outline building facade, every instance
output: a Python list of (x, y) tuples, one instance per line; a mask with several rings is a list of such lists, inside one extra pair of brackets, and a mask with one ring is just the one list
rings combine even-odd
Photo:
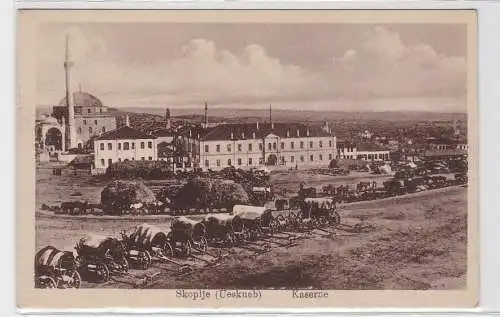
[(158, 160), (157, 151), (157, 138), (134, 129), (128, 126), (126, 126), (104, 133), (94, 139), (94, 169), (99, 173), (104, 173), (107, 168), (113, 163), (125, 161), (144, 160), (154, 161)]
[(267, 166), (279, 168), (286, 168), (308, 166), (328, 166), (329, 162), (336, 157), (336, 137), (319, 127), (308, 126), (301, 124), (279, 123), (226, 124), (209, 129), (195, 129), (183, 132), (182, 141), (184, 146), (194, 159), (195, 164), (204, 170), (219, 170), (231, 166), (246, 169)]

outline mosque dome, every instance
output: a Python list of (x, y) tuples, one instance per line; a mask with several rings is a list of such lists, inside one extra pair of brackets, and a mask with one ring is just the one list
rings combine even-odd
[[(75, 91), (73, 94), (74, 105), (77, 107), (103, 107), (103, 105), (101, 101), (96, 97), (86, 92), (82, 91)], [(66, 106), (66, 97), (65, 97), (60, 101), (59, 106)]]

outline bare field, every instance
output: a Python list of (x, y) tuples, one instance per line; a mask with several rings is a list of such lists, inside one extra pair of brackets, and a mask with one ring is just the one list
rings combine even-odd
[[(467, 190), (461, 187), (451, 187), (443, 190), (426, 192), (411, 196), (342, 206), (343, 222), (351, 223), (362, 222), (374, 225), (376, 229), (368, 233), (346, 234), (340, 230), (333, 239), (323, 238), (302, 240), (298, 245), (290, 248), (276, 247), (269, 253), (258, 255), (238, 250), (223, 260), (220, 266), (195, 270), (190, 277), (178, 277), (168, 272), (168, 265), (159, 264), (148, 270), (162, 272), (153, 288), (303, 288), (310, 287), (322, 289), (455, 289), (465, 287), (467, 232)], [(37, 240), (37, 249), (49, 244), (62, 248), (73, 245), (79, 237), (88, 232), (118, 233), (120, 229), (135, 225), (143, 221), (83, 219), (59, 219), (42, 215), (36, 220)], [(84, 283), (83, 287), (131, 287), (130, 284), (114, 281), (105, 285)], [(167, 220), (154, 222), (158, 226), (166, 228), (169, 224)], [(141, 271), (131, 270), (135, 274), (144, 275)]]

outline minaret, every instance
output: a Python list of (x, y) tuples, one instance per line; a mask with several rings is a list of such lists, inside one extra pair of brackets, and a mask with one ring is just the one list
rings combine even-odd
[(171, 120), (170, 111), (168, 107), (166, 110), (165, 120), (166, 118), (166, 129), (170, 129), (171, 127)]
[(272, 112), (271, 103), (269, 106), (269, 120), (271, 124), (272, 122)]
[(457, 121), (455, 117), (453, 123), (454, 137), (458, 137), (460, 136), (460, 132), (457, 125)]
[(126, 127), (130, 127), (130, 123), (129, 116), (128, 113), (125, 117), (125, 125)]
[(205, 104), (205, 110), (204, 114), (205, 128), (208, 128), (208, 106), (206, 101)]
[(66, 128), (66, 149), (76, 148), (76, 138), (74, 110), (73, 93), (71, 87), (71, 82), (70, 71), (73, 63), (70, 59), (69, 39), (69, 35), (66, 36), (65, 57), (64, 65), (65, 71), (65, 82), (66, 104), (68, 111), (68, 120)]

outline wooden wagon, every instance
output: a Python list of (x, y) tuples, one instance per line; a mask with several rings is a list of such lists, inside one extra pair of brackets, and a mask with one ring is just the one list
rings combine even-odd
[(319, 227), (327, 225), (338, 225), (340, 222), (340, 216), (336, 208), (336, 204), (334, 198), (306, 198), (301, 209), (301, 214), (302, 222), (307, 222), (311, 223), (314, 227)]
[(108, 281), (112, 275), (128, 272), (129, 266), (126, 257), (126, 251), (122, 242), (115, 238), (109, 236), (91, 235), (87, 235), (79, 240), (75, 248), (78, 254), (77, 260), (80, 264), (80, 273), (88, 278), (92, 276), (103, 282)]
[(272, 233), (277, 231), (279, 225), (277, 221), (272, 214), (272, 210), (265, 207), (256, 206), (240, 205), (235, 205), (233, 208), (233, 215), (237, 216), (242, 219), (244, 227), (245, 227), (246, 235), (250, 240), (255, 240), (264, 233)]
[(34, 265), (35, 269), (35, 288), (79, 288), (81, 283), (81, 278), (78, 269), (76, 260), (72, 252), (68, 251), (62, 251), (52, 246), (46, 246), (46, 247), (38, 251), (35, 256), (35, 261)]
[(244, 225), (243, 221), (240, 217), (236, 215), (222, 214), (210, 214), (205, 217), (204, 222), (206, 227), (207, 237), (208, 242), (215, 245), (225, 245), (229, 246), (237, 244), (239, 242), (241, 242), (244, 237)]
[(184, 257), (190, 256), (193, 250), (193, 249), (204, 253), (207, 249), (206, 228), (203, 222), (193, 220), (183, 216), (174, 218), (171, 225), (171, 230), (168, 235), (169, 241), (175, 253)]

